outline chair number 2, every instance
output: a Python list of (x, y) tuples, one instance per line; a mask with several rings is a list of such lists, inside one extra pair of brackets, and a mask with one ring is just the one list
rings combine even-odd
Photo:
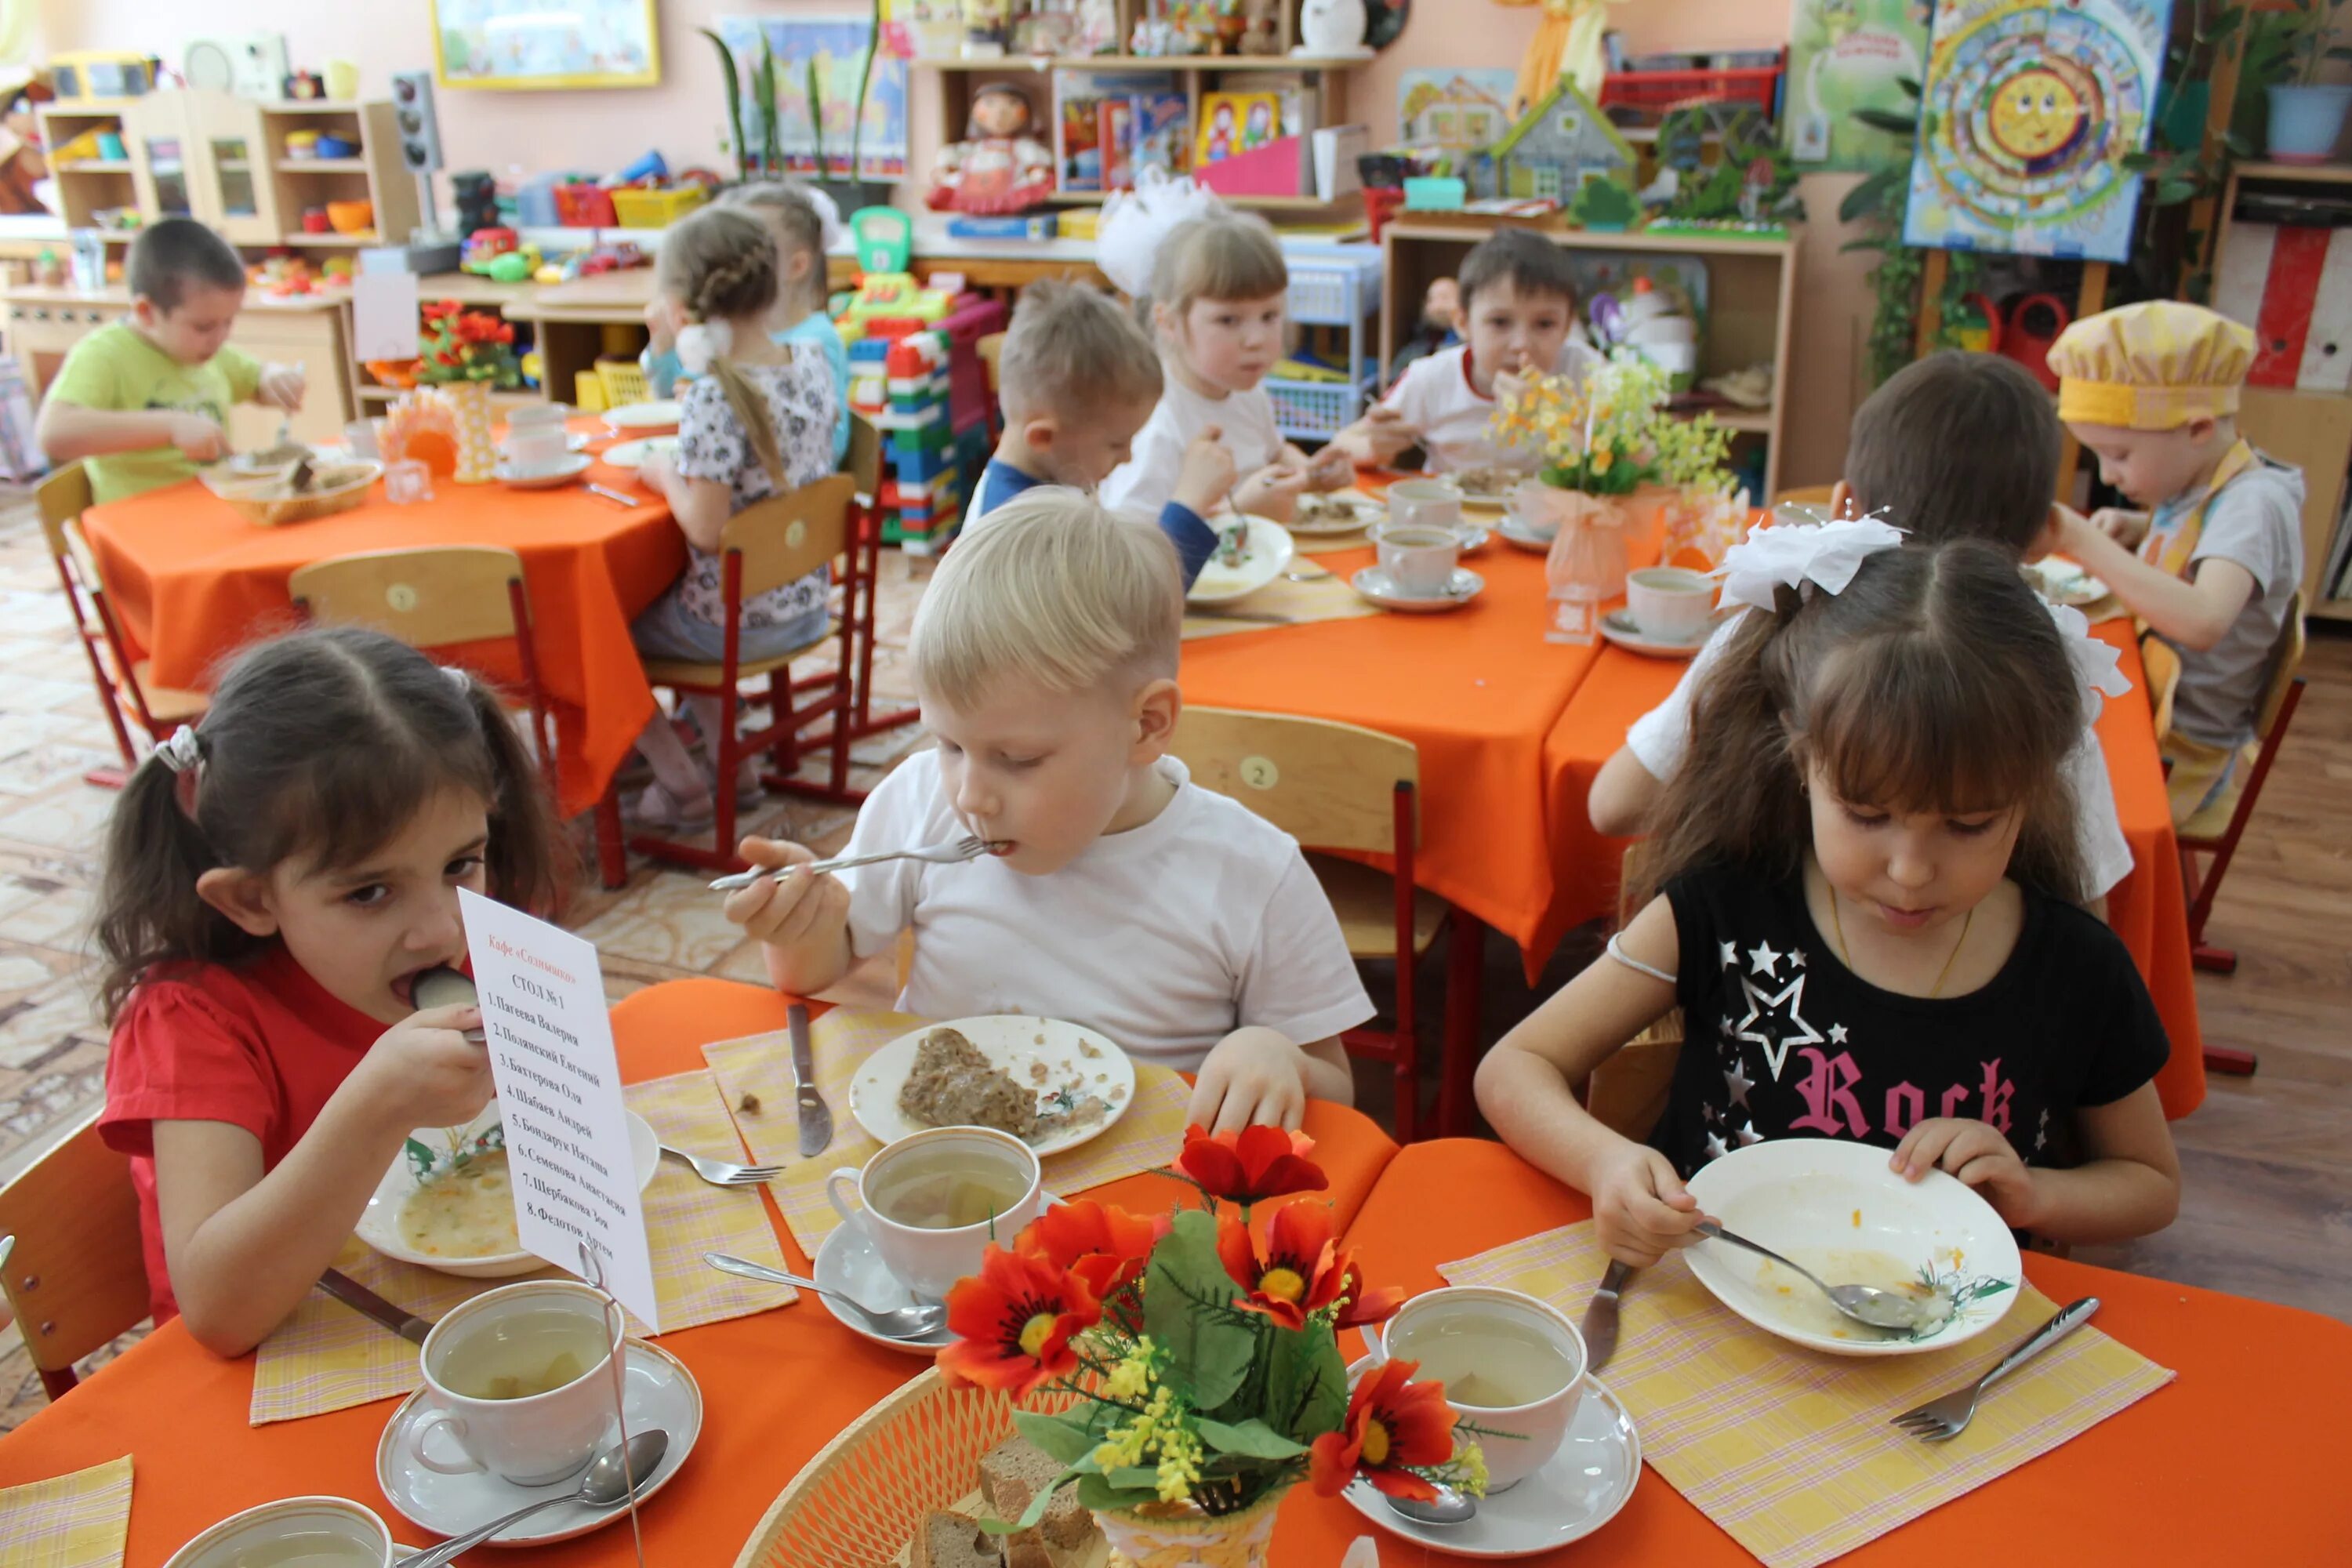
[(1259, 790), (1270, 790), (1279, 783), (1280, 773), (1276, 764), (1269, 758), (1260, 755), (1253, 755), (1243, 758), (1237, 769), (1241, 781), (1250, 787)]

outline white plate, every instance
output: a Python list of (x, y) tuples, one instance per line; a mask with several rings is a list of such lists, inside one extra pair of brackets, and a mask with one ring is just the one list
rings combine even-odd
[(1251, 514), (1247, 517), (1248, 535), (1242, 563), (1238, 566), (1224, 566), (1213, 553), (1187, 595), (1189, 603), (1215, 604), (1237, 600), (1272, 582), (1288, 567), (1295, 555), (1295, 543), (1289, 531), (1267, 519)]
[(1962, 1343), (1996, 1324), (2016, 1301), (2022, 1278), (2021, 1255), (2011, 1233), (1985, 1200), (1954, 1176), (1937, 1170), (1911, 1184), (1889, 1169), (1889, 1150), (1855, 1142), (1783, 1138), (1745, 1145), (1704, 1166), (1687, 1184), (1692, 1194), (1724, 1227), (1786, 1256), (1832, 1283), (1856, 1283), (1890, 1288), (1930, 1271), (1937, 1284), (1954, 1290), (1959, 1308), (1948, 1322), (1917, 1335), (1889, 1331), (1883, 1337), (1837, 1313), (1816, 1289), (1769, 1260), (1724, 1242), (1702, 1241), (1684, 1251), (1694, 1275), (1730, 1310), (1760, 1328), (1808, 1348), (1853, 1356), (1906, 1355)]
[[(871, 1136), (887, 1144), (926, 1129), (902, 1114), (897, 1103), (922, 1039), (936, 1027), (952, 1027), (1019, 1085), (1037, 1084), (1041, 1096), (1072, 1082), (1109, 1102), (1102, 1121), (1066, 1130), (1030, 1145), (1040, 1157), (1087, 1143), (1117, 1123), (1133, 1103), (1136, 1081), (1133, 1063), (1124, 1051), (1100, 1032), (1054, 1020), (1014, 1015), (1000, 1015), (953, 1020), (911, 1031), (876, 1049), (859, 1069), (850, 1092), (852, 1114)], [(1091, 1045), (1100, 1055), (1085, 1057), (1080, 1047)], [(1040, 1062), (1046, 1069), (1041, 1079), (1033, 1069)]]
[[(375, 1477), (388, 1502), (409, 1521), (449, 1537), (544, 1499), (565, 1497), (578, 1489), (579, 1474), (540, 1487), (522, 1487), (486, 1473), (442, 1475), (415, 1461), (409, 1439), (409, 1429), (435, 1409), (427, 1388), (420, 1388), (398, 1406), (380, 1437), (375, 1458)], [(638, 1506), (643, 1509), (674, 1477), (695, 1447), (703, 1421), (703, 1398), (698, 1384), (682, 1362), (658, 1347), (633, 1339), (625, 1342), (624, 1414), (631, 1434), (659, 1426), (669, 1436), (664, 1458), (650, 1478), (640, 1483)], [(575, 1502), (535, 1513), (487, 1542), (489, 1547), (542, 1545), (585, 1534), (626, 1514), (625, 1503), (602, 1509)]]
[(682, 404), (677, 399), (641, 402), (604, 411), (602, 416), (606, 425), (615, 429), (650, 431), (675, 429), (678, 426), (682, 413)]
[(1600, 630), (1608, 641), (1640, 655), (1664, 658), (1688, 658), (1703, 647), (1719, 623), (1719, 618), (1712, 617), (1697, 638), (1687, 643), (1649, 637), (1633, 623), (1628, 611), (1620, 608), (1601, 617)]
[(636, 469), (650, 453), (656, 451), (674, 451), (679, 443), (677, 436), (665, 436), (626, 441), (609, 447), (599, 455), (600, 461), (614, 467), (629, 469)]
[[(1616, 1515), (1632, 1497), (1641, 1476), (1642, 1446), (1631, 1418), (1614, 1394), (1597, 1377), (1586, 1375), (1582, 1395), (1559, 1453), (1523, 1480), (1500, 1494), (1481, 1500), (1477, 1515), (1467, 1522), (1445, 1526), (1426, 1525), (1399, 1515), (1367, 1480), (1350, 1482), (1342, 1495), (1361, 1515), (1392, 1533), (1444, 1554), (1484, 1559), (1511, 1559), (1549, 1552), (1594, 1533)], [(1367, 1357), (1349, 1367), (1350, 1383), (1371, 1364)]]
[(1376, 565), (1360, 569), (1349, 580), (1349, 584), (1360, 595), (1386, 609), (1412, 613), (1429, 613), (1451, 610), (1467, 605), (1484, 590), (1484, 578), (1472, 570), (1457, 567), (1445, 593), (1434, 595), (1408, 595), (1400, 590), (1385, 570)]
[(1297, 537), (1340, 536), (1358, 532), (1386, 517), (1386, 508), (1378, 500), (1356, 496), (1329, 496), (1319, 498), (1301, 497), (1301, 506), (1310, 498), (1329, 500), (1348, 509), (1346, 516), (1309, 521), (1296, 515), (1286, 528)]
[(498, 479), (509, 487), (522, 489), (541, 489), (556, 488), (570, 484), (583, 475), (595, 460), (583, 452), (570, 452), (551, 467), (519, 471), (503, 459), (499, 462), (496, 471)]
[[(430, 1257), (410, 1251), (399, 1239), (398, 1215), (408, 1196), (433, 1173), (419, 1173), (416, 1154), (406, 1146), (382, 1177), (354, 1230), (359, 1238), (384, 1256), (453, 1276), (481, 1279), (506, 1279), (533, 1272), (548, 1265), (534, 1254), (520, 1251), (464, 1260)], [(634, 1168), (640, 1192), (653, 1181), (660, 1160), (658, 1139), (650, 1125), (634, 1111), (625, 1111)], [(434, 1156), (446, 1157), (446, 1129), (422, 1128), (412, 1131), (408, 1142)], [(499, 1108), (495, 1100), (460, 1133), (464, 1142), (472, 1143), (500, 1122)]]
[(2080, 608), (2107, 597), (2111, 590), (2105, 583), (2067, 557), (2053, 555), (2023, 565), (2022, 570), (2032, 584), (2044, 598), (2060, 605)]

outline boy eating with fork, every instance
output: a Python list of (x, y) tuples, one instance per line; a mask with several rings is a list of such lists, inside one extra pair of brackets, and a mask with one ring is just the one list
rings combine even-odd
[(771, 979), (794, 995), (820, 992), (912, 929), (917, 944), (899, 1008), (932, 1019), (1010, 1012), (1055, 1016), (1103, 1032), (1137, 1058), (1199, 1074), (1188, 1120), (1219, 1131), (1261, 1122), (1297, 1127), (1308, 1098), (1352, 1103), (1352, 1077), (1339, 1036), (1374, 1015), (1333, 911), (1295, 840), (1232, 799), (1195, 786), (1169, 749), (1183, 703), (1175, 678), (1182, 598), (1174, 548), (1155, 527), (1114, 516), (1079, 491), (1040, 485), (1008, 500), (944, 558), (916, 614), (910, 647), (924, 726), (939, 742), (893, 771), (860, 810), (848, 856), (982, 837), (992, 854), (947, 866), (904, 858), (819, 876), (797, 869), (815, 858), (798, 844), (748, 837), (740, 847), (755, 866), (789, 872), (734, 892), (725, 913), (763, 942)]

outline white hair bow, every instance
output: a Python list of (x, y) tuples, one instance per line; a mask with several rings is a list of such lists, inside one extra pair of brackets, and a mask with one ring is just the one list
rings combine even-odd
[(2121, 698), (2132, 689), (2131, 682), (2120, 672), (2121, 650), (2092, 634), (2087, 617), (2075, 607), (2045, 602), (2045, 606), (2058, 629), (2074, 673), (2084, 689), (2084, 721), (2086, 726), (2096, 720), (2105, 698)]
[(1785, 585), (1808, 595), (1812, 585), (1837, 595), (1850, 584), (1866, 557), (1901, 545), (1903, 531), (1875, 517), (1811, 523), (1784, 522), (1751, 531), (1746, 539), (1725, 552), (1721, 565), (1723, 605), (1740, 604), (1771, 612), (1776, 609), (1775, 590)]
[(698, 376), (707, 374), (714, 360), (726, 354), (732, 346), (731, 326), (724, 321), (689, 324), (678, 332), (676, 348), (681, 366), (688, 374)]
[(1097, 231), (1097, 265), (1113, 284), (1132, 299), (1149, 295), (1155, 255), (1171, 230), (1180, 223), (1217, 210), (1221, 204), (1213, 194), (1198, 185), (1190, 176), (1171, 176), (1155, 165), (1143, 168), (1132, 191), (1114, 193), (1105, 205)]
[(843, 227), (838, 205), (830, 195), (813, 185), (803, 184), (799, 187), (800, 193), (815, 211), (820, 220), (820, 243), (823, 249), (829, 251), (841, 240)]
[(203, 759), (202, 742), (194, 725), (184, 725), (154, 746), (154, 754), (172, 773), (182, 773), (199, 766)]

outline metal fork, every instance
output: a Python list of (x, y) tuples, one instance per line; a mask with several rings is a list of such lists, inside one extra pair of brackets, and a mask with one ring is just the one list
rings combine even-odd
[[(804, 868), (813, 875), (901, 858), (916, 859), (940, 865), (967, 862), (991, 851), (993, 843), (972, 835), (957, 841), (910, 849), (897, 850), (813, 862)], [(709, 885), (711, 890), (732, 890), (746, 887), (767, 876), (780, 879), (800, 867), (773, 871), (756, 868), (714, 879)]]
[(1948, 1441), (1958, 1436), (1971, 1421), (1980, 1396), (1990, 1385), (2054, 1343), (2089, 1319), (2102, 1304), (2097, 1297), (2085, 1297), (2069, 1304), (2018, 1345), (1975, 1384), (1893, 1418), (1893, 1424), (1908, 1433), (1929, 1442)]
[(783, 1171), (782, 1165), (749, 1165), (699, 1156), (663, 1142), (659, 1147), (661, 1152), (677, 1157), (689, 1165), (703, 1181), (719, 1187), (759, 1184), (773, 1179)]

